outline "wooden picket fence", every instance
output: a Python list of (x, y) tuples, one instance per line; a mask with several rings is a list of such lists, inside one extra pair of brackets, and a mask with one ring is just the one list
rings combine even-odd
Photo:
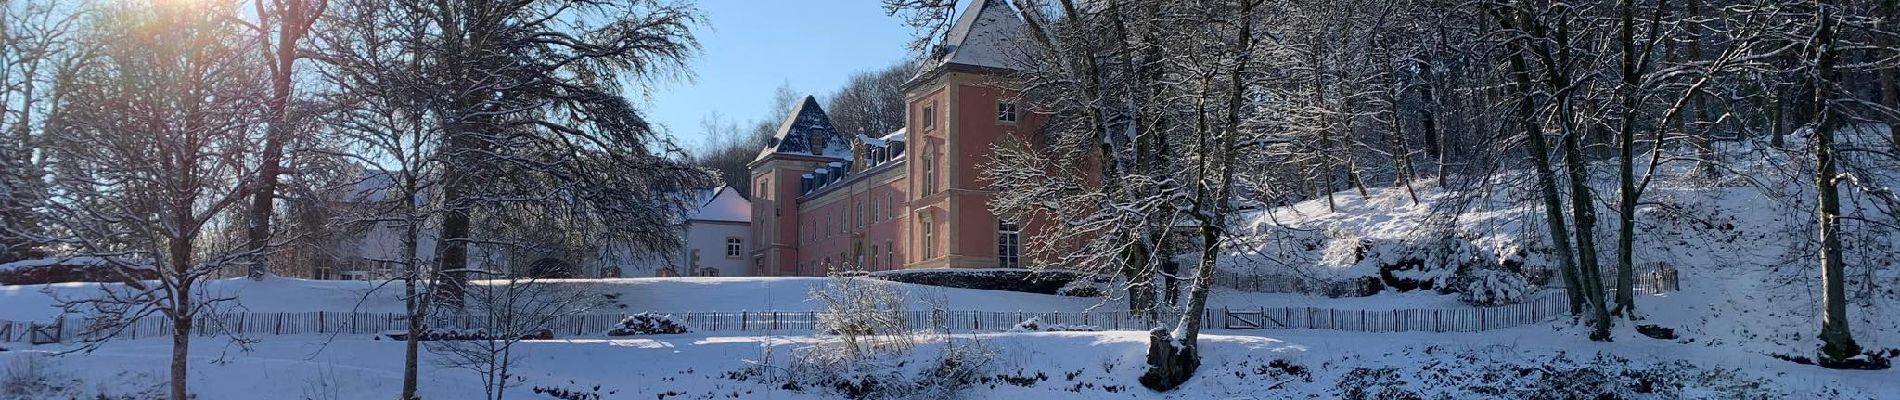
[[(1304, 307), (1215, 308), (1207, 310), (1202, 319), (1204, 329), (1318, 329), (1365, 332), (1471, 332), (1518, 327), (1545, 321), (1568, 312), (1562, 292), (1548, 291), (1516, 304), (1497, 307), (1356, 310)], [(396, 313), (322, 312), (296, 312), (288, 313), (233, 313), (201, 318), (195, 323), (195, 334), (203, 336), (226, 334), (245, 336), (313, 334), (360, 335), (407, 329), (406, 315)], [(1145, 330), (1177, 320), (1175, 315), (1149, 321), (1144, 315), (1121, 311), (1046, 312), (951, 311), (907, 311), (904, 318), (913, 330), (935, 329), (956, 332), (991, 332), (1007, 330), (1032, 317), (1047, 325), (1085, 325), (1107, 330)], [(814, 331), (822, 313), (809, 311), (789, 312), (764, 311), (760, 312), (702, 312), (669, 314), (696, 332), (799, 333)], [(87, 339), (87, 320), (64, 319), (50, 323), (0, 321), (0, 342), (31, 342), (37, 326), (43, 339), (69, 342)], [(587, 314), (560, 317), (548, 327), (557, 337), (600, 336), (624, 318), (625, 314)], [(170, 320), (152, 315), (127, 325), (112, 339), (131, 339), (170, 336)], [(484, 319), (479, 316), (433, 318), (430, 327), (450, 329), (481, 329)]]
[[(1277, 274), (1249, 274), (1216, 269), (1211, 283), (1215, 286), (1246, 292), (1275, 293), (1299, 293), (1324, 295), (1337, 297), (1358, 295), (1360, 283), (1352, 280), (1332, 281), (1293, 275)], [(1633, 287), (1637, 292), (1650, 293), (1662, 293), (1680, 290), (1679, 272), (1675, 269), (1662, 264), (1636, 267)], [(1524, 275), (1534, 284), (1549, 287), (1563, 287), (1563, 281), (1557, 278), (1555, 269), (1536, 268), (1524, 271)], [(1606, 270), (1603, 275), (1606, 289), (1616, 287), (1614, 271)]]

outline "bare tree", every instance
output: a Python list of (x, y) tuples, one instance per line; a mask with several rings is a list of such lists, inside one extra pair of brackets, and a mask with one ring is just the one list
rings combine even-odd
[(348, 203), (369, 205), (367, 209), (334, 211), (331, 223), (346, 225), (367, 224), (371, 230), (381, 226), (397, 233), (400, 250), (393, 261), (402, 271), (394, 277), (403, 283), (406, 328), (402, 392), (398, 399), (417, 399), (419, 340), (426, 328), (431, 303), (429, 288), (435, 276), (423, 253), (424, 232), (437, 220), (438, 204), (431, 200), (443, 164), (435, 157), (443, 140), (441, 131), (428, 123), (423, 94), (428, 92), (418, 59), (405, 56), (405, 51), (419, 45), (428, 21), (395, 10), (389, 2), (348, 0), (337, 3), (314, 37), (319, 64), (315, 71), (332, 91), (324, 96), (336, 111), (325, 114), (321, 123), (344, 147), (333, 153), (362, 167), (342, 195)]
[(257, 46), (266, 62), (271, 92), (266, 104), (266, 118), (267, 130), (253, 181), (246, 231), (248, 251), (256, 253), (248, 273), (252, 279), (263, 279), (269, 272), (267, 250), (272, 236), (271, 226), (280, 177), (283, 172), (283, 154), (286, 144), (292, 141), (291, 135), (296, 129), (290, 116), (291, 103), (293, 99), (296, 61), (302, 58), (302, 44), (319, 16), (323, 14), (329, 0), (253, 0), (255, 22), (250, 25), (258, 40)]
[[(698, 49), (689, 29), (700, 22), (692, 7), (662, 0), (603, 2), (583, 0), (544, 0), (509, 2), (397, 0), (395, 10), (432, 23), (418, 42), (427, 44), (403, 49), (422, 63), (423, 103), (429, 125), (443, 133), (438, 157), (443, 164), (440, 198), (445, 210), (440, 228), (438, 300), (457, 303), (464, 275), (470, 270), (469, 255), (474, 214), (501, 203), (535, 203), (557, 194), (583, 223), (616, 228), (603, 230), (644, 251), (667, 252), (679, 242), (673, 239), (677, 225), (661, 222), (684, 212), (689, 202), (671, 194), (706, 188), (712, 179), (707, 172), (684, 162), (684, 152), (653, 126), (618, 92), (622, 81), (641, 83), (681, 76), (684, 61)], [(548, 182), (559, 190), (524, 196), (507, 196), (486, 189), (497, 180)]]
[(59, 110), (46, 133), (55, 195), (49, 207), (49, 220), (67, 234), (60, 240), (81, 255), (98, 257), (124, 269), (152, 270), (158, 279), (144, 282), (127, 277), (120, 285), (103, 285), (101, 296), (64, 301), (66, 311), (89, 314), (96, 322), (91, 337), (108, 338), (145, 315), (163, 315), (172, 327), (171, 398), (188, 399), (187, 378), (190, 338), (199, 319), (228, 298), (210, 298), (201, 285), (228, 264), (251, 256), (233, 243), (206, 242), (208, 230), (234, 217), (244, 194), (245, 154), (257, 148), (250, 127), (256, 120), (260, 96), (254, 89), (260, 72), (240, 54), (252, 50), (238, 37), (231, 6), (214, 2), (124, 2), (103, 9), (85, 39), (98, 50), (63, 86)]
[(429, 351), (441, 357), (436, 362), (445, 367), (470, 370), (480, 376), (487, 400), (502, 400), (508, 388), (519, 385), (520, 381), (513, 371), (523, 359), (514, 349), (522, 341), (544, 336), (555, 321), (565, 317), (582, 314), (598, 305), (600, 297), (583, 286), (538, 282), (535, 278), (521, 274), (510, 273), (491, 276), (495, 279), (474, 282), (467, 289), (466, 311), (470, 317), (463, 320), (474, 322), (479, 327), (470, 332), (435, 332), (468, 339), (429, 341)]
[(903, 128), (906, 104), (903, 84), (915, 74), (915, 66), (910, 63), (899, 63), (881, 69), (854, 73), (844, 86), (828, 97), (825, 111), (839, 132), (851, 136), (862, 135), (878, 137)]
[(43, 183), (44, 167), (36, 155), (42, 148), (41, 135), (62, 94), (57, 83), (77, 68), (77, 63), (85, 59), (85, 50), (77, 41), (78, 30), (84, 21), (87, 6), (67, 2), (34, 0), (22, 0), (4, 4), (0, 9), (0, 101), (5, 112), (0, 112), (0, 182), (4, 182), (0, 191), (0, 262), (8, 262), (47, 255), (48, 234), (37, 209), (47, 195)]

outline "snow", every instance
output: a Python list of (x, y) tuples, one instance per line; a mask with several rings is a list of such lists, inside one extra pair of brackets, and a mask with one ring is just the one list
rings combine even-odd
[(740, 222), (749, 223), (751, 219), (751, 203), (730, 186), (723, 186), (714, 190), (710, 198), (701, 203), (698, 208), (689, 215), (689, 220), (730, 222)]
[[(1776, 149), (1758, 141), (1720, 143), (1728, 168), (1717, 181), (1684, 179), (1694, 164), (1683, 162), (1664, 165), (1640, 206), (1634, 259), (1638, 267), (1665, 265), (1678, 271), (1681, 290), (1667, 293), (1639, 293), (1636, 303), (1641, 322), (1675, 329), (1696, 346), (1735, 350), (1762, 357), (1774, 354), (1813, 355), (1821, 305), (1818, 267), (1814, 253), (1812, 165), (1799, 142)], [(1351, 255), (1359, 243), (1374, 243), (1374, 255), (1404, 254), (1403, 243), (1439, 233), (1459, 238), (1501, 258), (1520, 259), (1529, 267), (1555, 267), (1539, 250), (1520, 257), (1517, 250), (1547, 248), (1541, 208), (1535, 198), (1533, 178), (1517, 170), (1490, 177), (1483, 191), (1459, 192), (1441, 190), (1437, 181), (1413, 182), (1419, 201), (1416, 205), (1403, 187), (1370, 188), (1368, 197), (1349, 190), (1333, 194), (1333, 209), (1325, 198), (1256, 211), (1244, 217), (1237, 246), (1220, 258), (1218, 267), (1236, 273), (1281, 274), (1331, 280), (1378, 275), (1377, 262), (1353, 262)], [(1899, 236), (1875, 223), (1849, 223), (1849, 323), (1860, 346), (1871, 350), (1900, 347), (1900, 293), (1891, 288), (1900, 286)], [(1388, 303), (1411, 302), (1413, 306), (1452, 307), (1456, 297), (1412, 292), (1395, 294), (1388, 291), (1361, 299), (1318, 300), (1335, 307), (1376, 307)], [(1608, 202), (1599, 204), (1599, 257), (1609, 269), (1614, 258), (1615, 211)], [(1867, 212), (1864, 218), (1881, 219), (1872, 196), (1843, 195), (1845, 213)], [(1597, 164), (1594, 184), (1605, 199), (1614, 197), (1613, 168)], [(1859, 172), (1891, 183), (1900, 171), (1860, 166)], [(1841, 136), (1852, 137), (1885, 135), (1883, 127)], [(1633, 323), (1619, 320), (1617, 330), (1633, 334)], [(1243, 295), (1260, 302), (1272, 302), (1272, 295)], [(1871, 162), (1845, 157), (1845, 165)], [(1792, 143), (1806, 139), (1799, 134), (1789, 137)]]
[[(107, 258), (92, 256), (71, 256), (67, 257), (52, 257), (21, 260), (8, 263), (0, 264), (0, 272), (26, 268), (59, 265), (86, 266), (103, 266), (109, 264)], [(121, 267), (132, 267), (136, 265), (144, 265), (149, 264), (142, 262), (121, 262)]]
[[(805, 300), (812, 288), (822, 286), (826, 278), (681, 277), (677, 278), (647, 278), (540, 280), (541, 284), (575, 286), (617, 298), (616, 311), (677, 313), (759, 311), (814, 311), (820, 306)], [(238, 278), (209, 281), (204, 285), (209, 295), (236, 297), (232, 304), (238, 311), (259, 312), (348, 311), (380, 313), (402, 313), (401, 283), (350, 281), (321, 281), (274, 277), (261, 281)], [(937, 296), (945, 299), (948, 310), (1023, 311), (1030, 312), (1081, 311), (1097, 304), (1102, 300), (1015, 292), (948, 288), (890, 282), (908, 294), (910, 307), (921, 309)], [(54, 298), (79, 298), (98, 291), (99, 283), (64, 283), (43, 285), (0, 286), (0, 320), (49, 321), (59, 314)]]
[(957, 64), (978, 67), (1014, 69), (1021, 64), (1014, 58), (1026, 42), (1024, 23), (1003, 1), (989, 0), (972, 0), (940, 44), (946, 52), (935, 62), (939, 65)]
[[(958, 335), (997, 350), (998, 356), (984, 369), (990, 381), (971, 387), (968, 398), (1106, 399), (1293, 398), (1342, 398), (1355, 368), (1393, 369), (1397, 375), (1419, 370), (1403, 387), (1409, 392), (1441, 394), (1449, 398), (1514, 398), (1508, 395), (1484, 396), (1448, 383), (1475, 381), (1492, 367), (1550, 363), (1555, 358), (1586, 366), (1600, 352), (1630, 359), (1620, 365), (1686, 371), (1721, 370), (1739, 380), (1773, 380), (1765, 398), (1900, 398), (1895, 372), (1825, 370), (1722, 350), (1632, 337), (1605, 344), (1535, 327), (1483, 333), (1399, 335), (1318, 331), (1209, 331), (1201, 340), (1203, 363), (1196, 377), (1175, 392), (1155, 393), (1138, 385), (1147, 343), (1147, 332), (1059, 332)], [(601, 399), (711, 398), (827, 399), (837, 396), (814, 391), (796, 392), (761, 382), (729, 378), (769, 351), (781, 365), (796, 349), (831, 339), (812, 336), (738, 336), (690, 333), (632, 338), (583, 338), (523, 342), (515, 348), (520, 360), (514, 369), (522, 384), (508, 390), (511, 398), (535, 398), (533, 387), (558, 387), (601, 394)], [(292, 336), (261, 337), (244, 352), (223, 338), (193, 338), (192, 389), (199, 399), (299, 399), (320, 393), (343, 399), (388, 397), (400, 387), (402, 343), (358, 337)], [(168, 338), (111, 342), (93, 353), (55, 354), (65, 346), (34, 346), (0, 353), (0, 366), (28, 358), (49, 359), (53, 373), (119, 394), (162, 386), (169, 355)], [(438, 367), (438, 355), (422, 352), (421, 393), (424, 398), (480, 398), (481, 386), (474, 373)], [(1681, 398), (1725, 399), (1718, 382), (1686, 381)], [(1696, 360), (1692, 366), (1674, 364), (1683, 359)], [(1024, 378), (1012, 383), (998, 377)]]

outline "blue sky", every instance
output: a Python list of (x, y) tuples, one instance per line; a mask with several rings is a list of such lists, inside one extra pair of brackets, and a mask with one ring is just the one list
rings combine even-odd
[(787, 83), (802, 94), (824, 95), (842, 85), (853, 72), (880, 68), (908, 57), (907, 45), (914, 34), (899, 18), (885, 15), (879, 0), (703, 0), (697, 4), (708, 23), (695, 33), (703, 47), (701, 55), (690, 61), (690, 68), (697, 76), (687, 82), (665, 82), (656, 84), (651, 94), (633, 94), (650, 119), (662, 125), (684, 145), (696, 149), (708, 140), (700, 129), (700, 120), (715, 112), (742, 124), (765, 116), (777, 87)]

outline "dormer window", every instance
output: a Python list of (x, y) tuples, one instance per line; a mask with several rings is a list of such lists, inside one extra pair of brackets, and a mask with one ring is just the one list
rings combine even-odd
[(1017, 109), (1016, 104), (1012, 102), (1002, 101), (997, 102), (998, 114), (997, 119), (999, 122), (1010, 123), (1018, 122)]

